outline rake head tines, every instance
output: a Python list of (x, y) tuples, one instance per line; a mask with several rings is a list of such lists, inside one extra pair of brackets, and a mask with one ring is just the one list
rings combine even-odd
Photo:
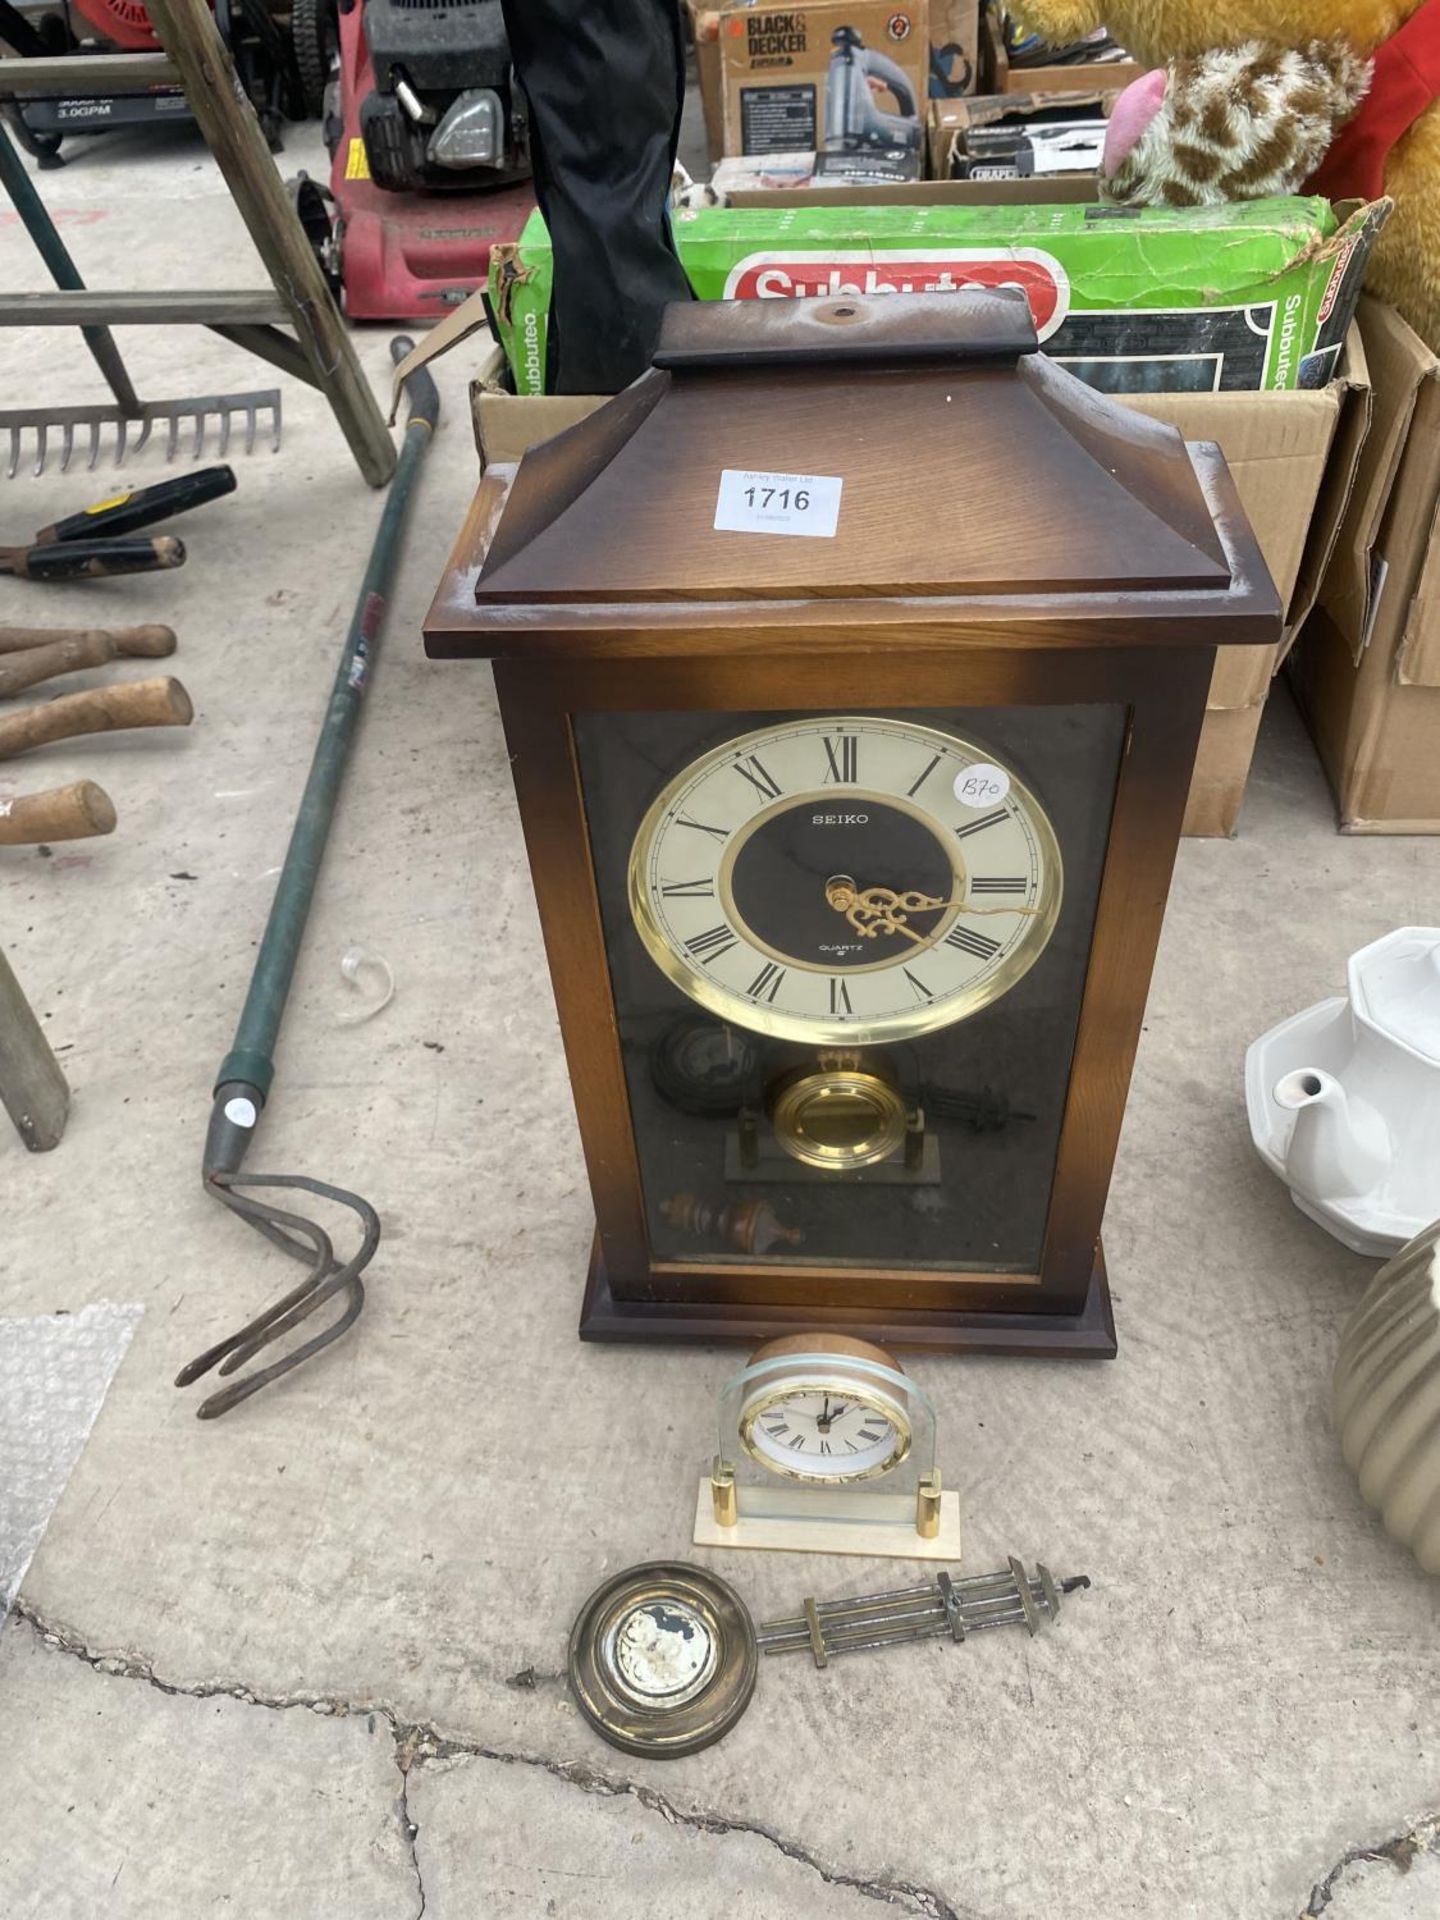
[[(277, 388), (232, 394), (140, 403), (138, 410), (127, 412), (116, 404), (0, 411), (0, 436), (8, 433), (7, 478), (15, 478), (24, 464), (34, 477), (43, 474), (54, 439), (58, 435), (59, 471), (67, 471), (76, 452), (77, 429), (83, 429), (86, 439), (86, 470), (94, 470), (100, 457), (104, 428), (115, 429), (114, 467), (143, 451), (156, 425), (163, 426), (166, 461), (175, 460), (183, 447), (196, 462), (204, 456), (208, 427), (213, 420), (218, 429), (218, 458), (225, 458), (235, 421), (243, 422), (245, 453), (254, 452), (262, 418), (268, 419), (270, 451), (278, 452), (282, 436), (281, 395)], [(26, 433), (34, 433), (34, 460), (24, 453)]]
[[(273, 1243), (310, 1268), (303, 1281), (237, 1331), (190, 1361), (176, 1377), (175, 1386), (185, 1387), (216, 1367), (222, 1375), (232, 1374), (263, 1349), (311, 1318), (331, 1297), (344, 1292), (345, 1304), (332, 1322), (282, 1356), (209, 1396), (196, 1411), (200, 1419), (215, 1419), (336, 1341), (357, 1318), (365, 1305), (362, 1277), (378, 1246), (382, 1227), (373, 1206), (355, 1193), (300, 1175), (247, 1175), (224, 1171), (209, 1171), (204, 1184), (224, 1205)], [(343, 1205), (358, 1216), (362, 1231), (361, 1245), (349, 1261), (336, 1261), (331, 1240), (319, 1223), (234, 1191), (239, 1187), (297, 1189)]]

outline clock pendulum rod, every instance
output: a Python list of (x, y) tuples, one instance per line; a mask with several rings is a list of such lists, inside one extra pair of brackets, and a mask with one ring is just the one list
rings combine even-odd
[(869, 1595), (819, 1602), (807, 1597), (801, 1615), (761, 1623), (757, 1633), (759, 1648), (767, 1655), (809, 1651), (817, 1667), (825, 1667), (833, 1655), (947, 1636), (961, 1643), (972, 1633), (998, 1627), (1023, 1626), (1032, 1636), (1059, 1614), (1062, 1595), (1091, 1585), (1085, 1574), (1057, 1582), (1045, 1565), (1037, 1564), (1035, 1575), (1027, 1575), (1022, 1563), (1012, 1556), (1005, 1571), (957, 1580), (942, 1571), (934, 1581)]
[[(265, 1347), (297, 1328), (337, 1294), (345, 1294), (342, 1310), (318, 1333), (206, 1398), (196, 1411), (201, 1419), (216, 1418), (332, 1343), (355, 1321), (364, 1306), (363, 1274), (380, 1242), (380, 1220), (368, 1202), (347, 1190), (301, 1175), (246, 1175), (240, 1170), (274, 1078), (274, 1052), (330, 829), (378, 647), (410, 501), (439, 413), (439, 391), (423, 367), (405, 380), (409, 409), (400, 455), (364, 573), (231, 1050), (218, 1068), (202, 1166), (203, 1188), (267, 1239), (309, 1268), (304, 1280), (244, 1326), (191, 1361), (175, 1379), (184, 1388), (217, 1366), (221, 1375), (233, 1374)], [(357, 1253), (341, 1263), (320, 1223), (240, 1192), (241, 1187), (303, 1191), (350, 1209), (360, 1221), (363, 1236)], [(391, 358), (398, 364), (412, 348), (408, 338), (391, 341)]]

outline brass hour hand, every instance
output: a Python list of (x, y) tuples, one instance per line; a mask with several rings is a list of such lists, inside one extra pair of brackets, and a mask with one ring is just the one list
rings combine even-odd
[(912, 890), (901, 892), (883, 886), (860, 890), (849, 875), (836, 875), (826, 883), (826, 900), (833, 909), (844, 914), (850, 926), (863, 937), (900, 934), (919, 944), (926, 938), (907, 925), (909, 915), (959, 907), (968, 915), (1010, 914), (1027, 917), (1039, 912), (1038, 906), (975, 906), (962, 897), (947, 900)]

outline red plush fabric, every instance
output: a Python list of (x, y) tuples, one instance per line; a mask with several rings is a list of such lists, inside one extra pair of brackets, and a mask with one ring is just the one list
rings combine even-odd
[(1335, 200), (1350, 199), (1372, 200), (1384, 195), (1386, 162), (1393, 147), (1428, 108), (1440, 99), (1440, 0), (1430, 0), (1376, 53), (1370, 90), (1358, 111), (1340, 132), (1321, 166), (1303, 190)]

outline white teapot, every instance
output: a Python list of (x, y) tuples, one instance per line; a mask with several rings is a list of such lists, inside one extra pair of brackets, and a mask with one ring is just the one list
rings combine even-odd
[(1360, 1254), (1389, 1257), (1440, 1214), (1440, 928), (1400, 928), (1352, 955), (1347, 965), (1348, 996), (1323, 1001), (1275, 1027), (1252, 1044), (1246, 1055), (1246, 1096), (1252, 1137), (1259, 1154), (1288, 1185), (1296, 1206)]

